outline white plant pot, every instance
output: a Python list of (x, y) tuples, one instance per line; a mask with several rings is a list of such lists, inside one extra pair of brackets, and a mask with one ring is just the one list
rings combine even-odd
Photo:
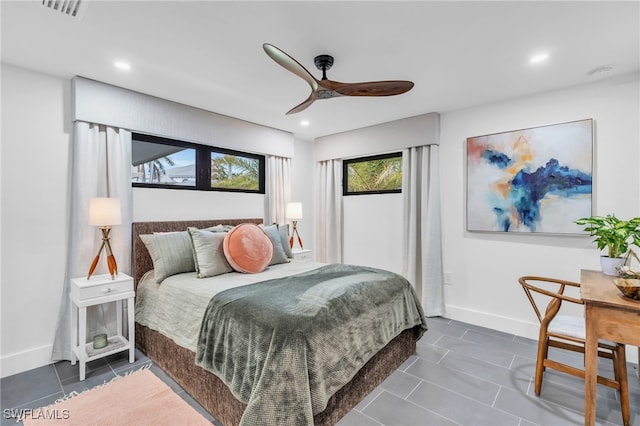
[(618, 272), (617, 267), (622, 265), (624, 261), (624, 258), (611, 258), (607, 256), (601, 256), (600, 258), (601, 268), (602, 272), (607, 275), (613, 276), (617, 276)]

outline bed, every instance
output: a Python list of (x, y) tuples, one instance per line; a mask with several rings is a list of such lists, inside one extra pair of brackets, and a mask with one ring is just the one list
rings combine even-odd
[[(170, 376), (208, 411), (225, 425), (236, 425), (241, 423), (247, 404), (239, 400), (225, 382), (216, 375), (196, 364), (197, 353), (190, 345), (183, 342), (179, 344), (159, 331), (136, 322), (136, 344), (150, 359)], [(329, 397), (324, 410), (312, 414), (314, 424), (327, 425), (334, 424), (354, 407), (368, 394), (415, 352), (416, 343), (426, 328), (423, 314), (420, 312), (422, 322), (406, 328), (394, 337), (364, 363), (350, 380)], [(153, 263), (147, 249), (139, 235), (167, 232), (183, 231), (189, 227), (202, 229), (217, 225), (228, 225), (233, 226), (244, 223), (262, 224), (262, 219), (232, 219), (222, 220), (156, 222), (144, 222), (134, 223), (132, 227), (132, 273), (136, 288), (146, 274), (153, 269)], [(298, 271), (314, 273), (308, 266), (299, 266)], [(297, 419), (289, 423), (311, 423)], [(270, 268), (277, 275), (277, 267)], [(298, 265), (292, 265), (295, 271)]]

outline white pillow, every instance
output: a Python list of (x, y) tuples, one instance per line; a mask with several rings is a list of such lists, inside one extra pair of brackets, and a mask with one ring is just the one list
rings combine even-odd
[(227, 232), (220, 232), (205, 230), (189, 227), (188, 232), (191, 238), (193, 250), (193, 257), (198, 278), (204, 278), (224, 274), (233, 270), (225, 257), (223, 250), (223, 241)]
[(165, 278), (179, 273), (195, 271), (192, 244), (188, 231), (181, 232), (157, 233), (140, 235), (141, 239), (147, 248), (154, 265), (154, 278), (159, 285)]

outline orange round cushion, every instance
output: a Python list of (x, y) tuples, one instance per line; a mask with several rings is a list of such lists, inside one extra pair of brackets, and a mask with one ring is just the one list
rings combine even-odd
[(227, 260), (234, 270), (245, 273), (255, 273), (262, 272), (269, 264), (273, 256), (274, 248), (272, 241), (259, 225), (246, 223), (238, 225), (228, 232), (223, 241), (223, 251)]

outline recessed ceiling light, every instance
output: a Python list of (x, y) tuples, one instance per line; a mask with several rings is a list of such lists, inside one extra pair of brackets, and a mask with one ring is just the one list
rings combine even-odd
[(530, 58), (529, 62), (533, 64), (536, 63), (540, 63), (545, 61), (549, 58), (549, 54), (545, 52), (541, 53), (539, 53), (532, 56)]
[(114, 62), (114, 64), (115, 67), (121, 70), (127, 71), (131, 69), (131, 67), (129, 63), (122, 61), (118, 61)]
[(309, 126), (310, 122), (307, 120), (302, 120), (301, 122), (300, 120), (300, 125), (304, 127)]

